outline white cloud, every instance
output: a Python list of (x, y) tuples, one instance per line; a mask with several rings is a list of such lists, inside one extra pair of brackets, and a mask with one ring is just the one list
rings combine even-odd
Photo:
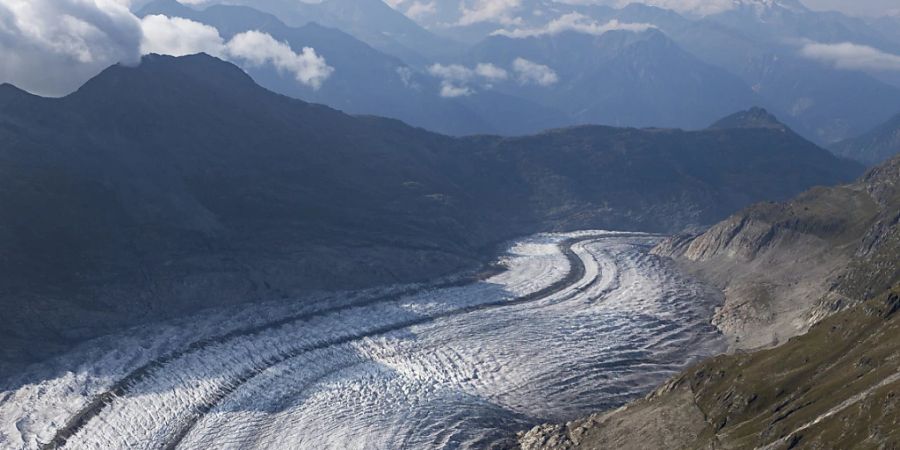
[(323, 83), (334, 71), (314, 49), (305, 46), (300, 53), (295, 53), (287, 43), (278, 41), (270, 35), (257, 31), (250, 31), (238, 34), (226, 43), (219, 34), (218, 30), (208, 25), (179, 17), (169, 17), (158, 15), (145, 17), (142, 22), (144, 34), (141, 49), (143, 53), (156, 53), (175, 56), (189, 55), (202, 52), (251, 67), (257, 67), (270, 64), (280, 71), (292, 74), (298, 82), (319, 90)]
[(476, 74), (488, 80), (505, 80), (509, 77), (507, 71), (499, 67), (489, 63), (479, 63), (474, 70)]
[(235, 35), (231, 40), (225, 43), (216, 28), (183, 18), (155, 15), (145, 17), (142, 22), (143, 30), (142, 52), (180, 56), (202, 52), (238, 63), (246, 67), (257, 67), (270, 64), (280, 71), (292, 74), (298, 82), (319, 90), (323, 82), (335, 71), (316, 51), (309, 47), (304, 47), (300, 53), (295, 53), (287, 43), (278, 41), (268, 34), (257, 31), (249, 31)]
[(473, 92), (471, 89), (465, 86), (458, 86), (450, 82), (445, 82), (442, 82), (440, 94), (443, 97), (448, 98), (452, 98), (471, 95)]
[(429, 73), (434, 76), (445, 80), (456, 81), (468, 81), (473, 78), (475, 74), (474, 70), (458, 64), (445, 65), (439, 64), (434, 64), (427, 69)]
[(403, 84), (408, 88), (416, 90), (420, 90), (421, 86), (415, 81), (414, 77), (414, 73), (412, 69), (406, 66), (400, 66), (395, 69)]
[(519, 82), (524, 85), (529, 84), (535, 84), (541, 86), (551, 86), (559, 81), (558, 76), (554, 70), (547, 66), (543, 65), (521, 58), (517, 58), (513, 63), (513, 70), (516, 72)]
[(216, 28), (186, 19), (178, 17), (170, 18), (163, 15), (153, 15), (142, 18), (143, 37), (140, 51), (144, 54), (153, 53), (180, 56), (203, 52), (216, 56), (220, 56), (223, 50), (224, 42)]
[[(507, 80), (511, 77), (508, 70), (490, 63), (480, 63), (471, 68), (458, 64), (443, 65), (439, 64), (434, 64), (428, 68), (428, 73), (441, 79), (441, 97), (455, 97), (471, 95), (475, 93), (474, 86), (486, 89), (492, 89), (495, 83)], [(558, 82), (558, 75), (549, 67), (518, 57), (512, 64), (512, 69), (518, 82), (523, 85), (532, 84), (542, 86), (549, 86)]]
[(118, 62), (133, 64), (139, 60), (142, 31), (140, 21), (129, 11), (127, 1), (105, 0), (1, 0), (0, 5), (0, 81), (13, 83), (22, 88), (41, 95), (63, 95), (72, 91), (105, 67)]
[(271, 64), (280, 71), (289, 72), (295, 76), (296, 80), (315, 89), (320, 88), (323, 82), (333, 73), (334, 69), (328, 65), (323, 57), (317, 54), (312, 47), (304, 47), (300, 53), (295, 53), (287, 43), (278, 41), (268, 34), (257, 31), (250, 31), (236, 35), (226, 45), (225, 52), (230, 58), (240, 60), (252, 66), (261, 66), (265, 64)]
[(463, 1), (460, 5), (460, 10), (461, 16), (457, 25), (465, 26), (485, 22), (500, 23), (506, 25), (513, 25), (521, 22), (521, 18), (514, 16), (514, 12), (521, 7), (521, 0), (470, 0), (470, 2)]
[(440, 93), (442, 97), (455, 97), (471, 95), (475, 92), (469, 85), (475, 84), (483, 88), (490, 89), (493, 82), (506, 80), (509, 76), (506, 70), (493, 64), (487, 63), (479, 63), (473, 68), (457, 64), (444, 65), (440, 64), (434, 64), (428, 68), (429, 74), (441, 79), (441, 89)]
[(473, 92), (466, 84), (476, 76), (475, 70), (458, 64), (445, 65), (439, 64), (434, 64), (427, 69), (431, 75), (441, 79), (440, 97), (452, 98), (471, 95)]
[(441, 65), (443, 64), (434, 64), (428, 68), (428, 72), (434, 76), (446, 80), (460, 82), (470, 81), (478, 77), (491, 81), (502, 80), (508, 78), (508, 72), (502, 68), (490, 63), (479, 63), (473, 69), (459, 64)]
[(804, 57), (830, 64), (839, 69), (857, 70), (900, 71), (900, 55), (885, 52), (868, 46), (846, 42), (837, 44), (807, 43), (801, 48), (800, 52)]
[(600, 35), (609, 31), (616, 30), (622, 30), (636, 32), (642, 32), (655, 27), (654, 25), (645, 23), (624, 23), (617, 20), (612, 20), (604, 24), (601, 24), (592, 18), (576, 12), (571, 12), (551, 21), (542, 27), (526, 29), (521, 28), (510, 30), (498, 30), (492, 33), (494, 35), (501, 35), (516, 38), (522, 38), (546, 35), (553, 35), (568, 31), (572, 31), (594, 35)]
[(434, 15), (437, 11), (437, 6), (435, 1), (428, 2), (418, 1), (414, 1), (406, 10), (405, 15), (414, 20), (421, 19), (428, 16)]
[[(735, 0), (644, 0), (643, 3), (662, 8), (669, 9), (679, 12), (699, 15), (703, 16), (720, 13), (735, 8)], [(627, 0), (620, 1), (620, 6), (624, 6), (632, 2)]]

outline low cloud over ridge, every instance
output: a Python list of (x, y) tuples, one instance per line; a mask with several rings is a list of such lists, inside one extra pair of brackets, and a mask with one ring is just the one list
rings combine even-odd
[(549, 86), (558, 82), (559, 78), (555, 71), (548, 66), (536, 63), (523, 58), (517, 58), (513, 63), (513, 70), (516, 72), (519, 82), (524, 85), (533, 84), (541, 86)]
[(139, 20), (128, 8), (130, 0), (1, 0), (0, 6), (0, 82), (8, 82), (39, 95), (60, 96), (70, 93), (105, 68), (116, 63), (137, 64), (142, 54), (158, 53), (178, 56), (203, 52), (247, 66), (271, 64), (279, 71), (292, 74), (299, 83), (318, 89), (334, 70), (314, 49), (306, 47), (295, 53), (287, 44), (259, 32), (242, 33), (225, 43), (215, 28), (182, 18), (151, 16)]
[(900, 55), (885, 52), (872, 47), (848, 42), (834, 44), (808, 43), (801, 48), (800, 52), (804, 57), (830, 64), (839, 69), (854, 70), (900, 71)]
[(432, 75), (441, 79), (441, 87), (440, 96), (447, 98), (451, 98), (470, 95), (475, 92), (467, 85), (471, 82), (476, 81), (480, 82), (486, 87), (490, 87), (491, 82), (506, 80), (508, 77), (508, 72), (504, 69), (489, 63), (479, 63), (473, 69), (459, 64), (444, 65), (440, 64), (434, 64), (428, 68), (428, 72)]
[(287, 43), (278, 41), (268, 34), (257, 31), (250, 31), (236, 35), (226, 46), (226, 54), (232, 59), (236, 59), (252, 66), (261, 66), (267, 64), (271, 64), (280, 71), (292, 73), (297, 81), (314, 89), (319, 89), (324, 81), (333, 73), (334, 69), (328, 65), (323, 57), (318, 55), (312, 47), (304, 47), (300, 53), (295, 53)]
[(143, 18), (144, 38), (142, 45), (142, 53), (158, 53), (176, 56), (203, 52), (237, 63), (246, 67), (258, 67), (270, 64), (282, 73), (290, 73), (300, 83), (318, 89), (334, 70), (312, 47), (305, 47), (298, 53), (294, 52), (287, 43), (278, 41), (268, 34), (258, 31), (249, 31), (237, 34), (226, 44), (214, 27), (182, 18), (153, 15)]
[(514, 15), (515, 12), (522, 6), (522, 0), (463, 0), (460, 5), (460, 10), (461, 16), (459, 20), (458, 25), (466, 26), (484, 22), (500, 23), (506, 25), (513, 25), (518, 23), (522, 20)]
[(516, 38), (523, 38), (557, 34), (570, 31), (594, 35), (600, 35), (609, 31), (618, 30), (641, 32), (656, 27), (652, 24), (640, 23), (624, 23), (614, 20), (601, 24), (592, 18), (576, 12), (571, 12), (551, 21), (542, 27), (526, 29), (520, 28), (509, 30), (497, 30), (491, 34)]
[(22, 88), (41, 95), (62, 95), (72, 91), (105, 67), (118, 62), (133, 64), (139, 62), (142, 37), (141, 21), (129, 11), (127, 1), (107, 0), (3, 0), (0, 5), (0, 82), (10, 82)]
[[(444, 65), (440, 64), (434, 64), (428, 68), (429, 74), (441, 79), (441, 96), (449, 98), (472, 95), (475, 91), (470, 86), (474, 84), (487, 89), (492, 88), (494, 83), (502, 82), (511, 78), (510, 71), (496, 65), (488, 63), (480, 63), (472, 68), (457, 64)], [(550, 67), (532, 62), (522, 58), (518, 58), (513, 61), (511, 69), (519, 83), (523, 85), (532, 84), (543, 86), (549, 86), (558, 82), (558, 76)]]

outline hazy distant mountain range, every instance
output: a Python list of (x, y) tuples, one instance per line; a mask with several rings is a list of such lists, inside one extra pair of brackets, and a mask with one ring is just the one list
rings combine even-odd
[(499, 241), (539, 230), (591, 228), (670, 231), (714, 222), (742, 206), (764, 199), (783, 199), (813, 185), (843, 182), (859, 174), (861, 166), (838, 158), (798, 136), (761, 109), (735, 115), (704, 131), (584, 126), (517, 138), (489, 136), (453, 138), (413, 128), (395, 120), (347, 115), (333, 109), (280, 96), (258, 86), (238, 67), (206, 55), (177, 58), (153, 55), (136, 67), (113, 66), (64, 99), (39, 98), (9, 85), (0, 85), (0, 156), (4, 185), (0, 193), (0, 237), (0, 283), (5, 287), (0, 300), (6, 314), (2, 332), (4, 359), (20, 361), (39, 357), (75, 342), (129, 324), (215, 305), (275, 298), (319, 288), (350, 288), (389, 282), (413, 281), (474, 266)]
[[(286, 0), (207, 2), (205, 7), (189, 7), (172, 0), (159, 0), (146, 5), (139, 13), (183, 17), (216, 27), (224, 37), (248, 30), (264, 31), (298, 51), (306, 46), (315, 48), (335, 70), (318, 90), (302, 84), (271, 66), (261, 65), (246, 68), (259, 83), (280, 93), (328, 105), (355, 114), (373, 114), (396, 118), (436, 131), (458, 135), (486, 133), (519, 134), (565, 125), (594, 123), (621, 126), (700, 127), (731, 111), (761, 105), (774, 112), (799, 133), (821, 144), (829, 144), (867, 132), (900, 111), (900, 56), (900, 35), (893, 30), (891, 18), (867, 21), (836, 13), (810, 11), (797, 1), (743, 0), (730, 9), (702, 15), (685, 14), (636, 3), (620, 9), (534, 0), (492, 15), (452, 2), (399, 2), (395, 9), (379, 0), (329, 0), (315, 4)], [(219, 3), (242, 4), (238, 6), (214, 6)]]

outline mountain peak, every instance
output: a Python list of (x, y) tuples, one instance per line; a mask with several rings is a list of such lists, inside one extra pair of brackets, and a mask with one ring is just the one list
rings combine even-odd
[(759, 128), (776, 129), (784, 131), (789, 128), (779, 121), (773, 114), (769, 113), (766, 109), (758, 107), (753, 107), (748, 110), (739, 112), (726, 117), (716, 122), (709, 127), (711, 129), (744, 129)]
[(170, 91), (174, 88), (185, 89), (217, 89), (226, 92), (236, 92), (251, 89), (261, 89), (243, 70), (230, 63), (204, 53), (179, 57), (153, 54), (143, 56), (140, 63), (134, 66), (116, 64), (106, 69), (86, 83), (70, 97), (105, 98), (119, 98), (132, 97), (138, 93), (154, 89), (162, 91)]

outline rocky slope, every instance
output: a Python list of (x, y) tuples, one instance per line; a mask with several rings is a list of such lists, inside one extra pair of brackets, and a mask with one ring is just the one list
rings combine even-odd
[(290, 297), (317, 289), (350, 289), (386, 283), (417, 281), (473, 267), (500, 241), (536, 231), (593, 227), (663, 231), (711, 223), (754, 201), (787, 198), (812, 185), (837, 183), (857, 175), (859, 169), (789, 132), (769, 129), (720, 129), (694, 132), (583, 127), (520, 138), (480, 137), (454, 139), (381, 118), (349, 116), (331, 109), (277, 95), (258, 86), (239, 68), (203, 54), (181, 58), (149, 56), (137, 67), (113, 66), (66, 98), (37, 98), (8, 85), (0, 87), (0, 242), (0, 306), (4, 311), (0, 340), (4, 361), (33, 361), (82, 340), (129, 325), (233, 303)]
[(544, 425), (519, 436), (523, 449), (627, 448), (658, 448), (685, 449), (896, 448), (900, 443), (900, 419), (897, 396), (900, 385), (900, 264), (900, 157), (895, 157), (851, 185), (811, 190), (788, 203), (755, 205), (693, 238), (671, 239), (655, 251), (678, 258), (684, 266), (723, 285), (727, 301), (714, 320), (738, 349), (781, 342), (781, 346), (749, 353), (742, 352), (716, 357), (689, 369), (643, 399), (618, 409), (561, 425)]
[(696, 237), (680, 237), (669, 240), (655, 250), (658, 254), (670, 256), (683, 262), (685, 268), (711, 280), (725, 291), (726, 301), (713, 320), (731, 339), (735, 348), (751, 348), (776, 344), (805, 331), (812, 323), (834, 311), (882, 292), (897, 278), (896, 256), (900, 253), (898, 238), (900, 234), (900, 158), (896, 158), (870, 172), (856, 183), (832, 188), (815, 188), (788, 202), (757, 204), (729, 218)]

